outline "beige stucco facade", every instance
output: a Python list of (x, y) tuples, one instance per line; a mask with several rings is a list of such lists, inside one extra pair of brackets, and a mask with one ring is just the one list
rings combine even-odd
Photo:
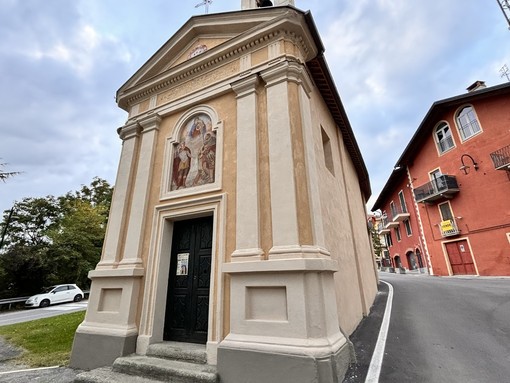
[[(313, 363), (300, 373), (316, 374), (321, 382), (329, 382), (341, 375), (350, 358), (347, 338), (370, 308), (378, 288), (367, 228), (364, 204), (370, 193), (366, 171), (345, 116), (340, 125), (307, 63), (322, 57), (322, 48), (310, 15), (288, 6), (254, 9), (254, 1), (242, 0), (242, 11), (193, 17), (118, 91), (117, 104), (130, 114), (125, 125), (118, 130), (123, 144), (102, 259), (90, 276), (92, 283), (87, 314), (76, 335), (71, 364), (86, 369), (111, 363), (115, 357), (133, 352), (145, 354), (149, 345), (166, 340), (164, 333), (168, 285), (174, 276), (169, 273), (175, 222), (206, 216), (213, 216), (207, 339), (207, 357), (210, 364), (218, 365), (222, 382), (234, 381), (236, 370), (229, 370), (229, 359), (258, 356), (263, 366), (266, 355), (287, 362), (291, 357), (325, 361), (335, 372), (314, 371)], [(198, 116), (208, 123), (203, 132), (214, 138), (213, 155), (201, 155), (206, 148), (205, 142), (195, 158), (182, 142), (191, 139), (191, 124)], [(99, 341), (103, 351), (91, 350), (91, 345)], [(186, 178), (197, 171), (193, 182)]]

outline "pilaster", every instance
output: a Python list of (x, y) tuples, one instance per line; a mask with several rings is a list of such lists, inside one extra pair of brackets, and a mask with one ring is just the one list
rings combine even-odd
[(127, 231), (125, 239), (124, 252), (118, 267), (142, 267), (142, 261), (140, 254), (147, 210), (148, 195), (152, 177), (152, 168), (157, 135), (161, 118), (159, 115), (155, 114), (138, 121), (142, 128), (141, 141), (136, 172), (134, 179), (133, 192), (131, 200), (132, 201), (129, 214)]
[(292, 151), (292, 142), (288, 98), (288, 66), (286, 62), (283, 64), (260, 73), (266, 83), (267, 101), (267, 118), (269, 142), (270, 179), (271, 195), (271, 207), (273, 238), (273, 247), (270, 251), (270, 255), (274, 253), (299, 251), (299, 240), (294, 172), (294, 165)]
[(124, 127), (119, 128), (119, 136), (123, 140), (120, 160), (110, 210), (108, 223), (101, 261), (97, 264), (97, 269), (108, 268), (116, 266), (119, 260), (121, 247), (121, 237), (125, 222), (129, 196), (129, 190), (132, 176), (136, 162), (136, 150), (141, 128), (137, 121), (126, 123)]
[(239, 260), (244, 257), (261, 259), (263, 252), (260, 246), (259, 191), (258, 183), (259, 177), (258, 144), (257, 87), (259, 83), (259, 75), (253, 75), (233, 84), (232, 88), (237, 93), (237, 172), (236, 195), (236, 209), (238, 213), (236, 217), (236, 249), (232, 255), (233, 259), (237, 258)]

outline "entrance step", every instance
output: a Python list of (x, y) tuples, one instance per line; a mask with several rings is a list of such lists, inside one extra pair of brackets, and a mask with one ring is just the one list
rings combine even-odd
[(216, 383), (218, 379), (215, 366), (207, 365), (205, 346), (200, 345), (170, 342), (166, 342), (159, 344), (151, 345), (146, 356), (136, 355), (117, 358), (111, 367), (106, 367), (79, 374), (75, 379), (75, 383), (149, 383), (164, 382), (187, 383)]
[(103, 367), (90, 371), (82, 373), (76, 376), (73, 383), (158, 383), (162, 381), (139, 376), (134, 376), (116, 372), (113, 371), (111, 367)]
[(194, 363), (205, 364), (207, 363), (207, 354), (205, 345), (188, 343), (166, 341), (166, 342), (150, 345), (146, 356), (151, 356), (160, 358), (177, 360), (186, 361)]

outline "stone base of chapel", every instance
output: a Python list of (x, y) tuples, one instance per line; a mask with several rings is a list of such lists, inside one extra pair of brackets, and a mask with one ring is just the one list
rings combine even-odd
[(273, 352), (269, 351), (253, 350), (220, 345), (218, 349), (218, 371), (222, 383), (237, 383), (241, 381), (245, 383), (294, 383), (298, 382), (317, 383), (337, 383), (342, 381), (351, 361), (351, 350), (348, 342), (344, 342), (336, 351), (331, 350), (321, 355), (311, 355), (286, 353), (282, 350)]
[(119, 357), (128, 355), (134, 353), (136, 348), (137, 335), (119, 336), (100, 334), (81, 333), (77, 332), (74, 339), (70, 363), (70, 367), (85, 370), (89, 370), (101, 367), (112, 365), (115, 360)]

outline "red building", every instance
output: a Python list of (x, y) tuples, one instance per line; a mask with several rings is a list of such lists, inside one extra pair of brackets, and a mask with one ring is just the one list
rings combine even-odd
[(468, 88), (468, 93), (436, 102), (432, 106), (401, 156), (372, 210), (382, 212), (384, 224), (380, 225), (381, 234), (385, 234), (389, 247), (391, 266), (424, 271), (428, 268), (429, 274), (442, 275), (510, 275), (510, 83), (488, 88), (481, 82), (477, 82)]

